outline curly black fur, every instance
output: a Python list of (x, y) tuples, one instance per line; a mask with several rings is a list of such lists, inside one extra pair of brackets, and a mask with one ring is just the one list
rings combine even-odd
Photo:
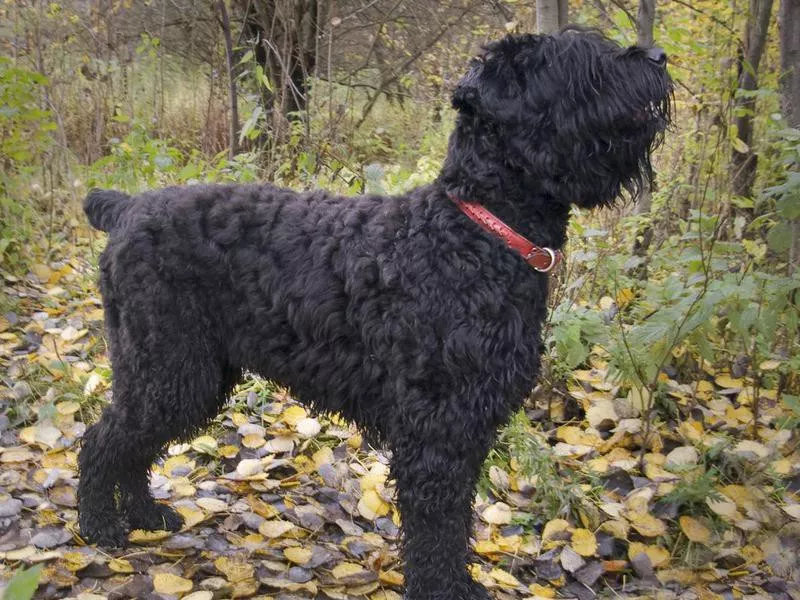
[(93, 191), (84, 203), (91, 224), (110, 233), (100, 261), (102, 290), (114, 377), (114, 399), (98, 423), (88, 429), (80, 457), (80, 527), (85, 538), (103, 545), (123, 545), (130, 527), (179, 529), (180, 516), (150, 496), (147, 470), (168, 441), (187, 437), (216, 415), (245, 369), (289, 386), (296, 397), (320, 410), (344, 415), (391, 449), (404, 531), (407, 597), (414, 600), (478, 600), (489, 596), (467, 573), (472, 502), (478, 472), (499, 428), (522, 403), (537, 377), (541, 326), (546, 312), (547, 276), (530, 268), (519, 256), (467, 218), (447, 195), (480, 202), (538, 245), (562, 248), (571, 203), (587, 208), (612, 202), (623, 188), (634, 189), (649, 175), (650, 153), (669, 121), (671, 86), (666, 70), (642, 48), (623, 49), (596, 32), (568, 30), (553, 36), (510, 36), (488, 46), (456, 88), (452, 103), (460, 111), (442, 172), (435, 182), (398, 197), (364, 196), (346, 199), (320, 191), (301, 194), (268, 185), (207, 185), (169, 188), (129, 197), (117, 192)]

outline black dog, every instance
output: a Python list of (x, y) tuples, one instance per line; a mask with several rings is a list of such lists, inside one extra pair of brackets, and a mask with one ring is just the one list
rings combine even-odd
[(571, 204), (589, 208), (613, 202), (623, 188), (635, 189), (650, 173), (650, 152), (669, 123), (671, 86), (661, 49), (623, 48), (594, 32), (569, 30), (554, 36), (510, 36), (488, 46), (456, 88), (452, 101), (459, 114), (444, 168), (435, 182), (399, 197), (338, 197), (322, 192), (300, 194), (268, 185), (175, 187), (130, 197), (116, 192), (94, 191), (84, 206), (92, 226), (110, 233), (101, 261), (101, 284), (114, 374), (112, 403), (86, 434), (80, 458), (80, 529), (88, 540), (112, 547), (125, 544), (128, 528), (178, 529), (182, 519), (149, 494), (148, 469), (168, 441), (187, 437), (216, 415), (245, 369), (290, 387), (295, 396), (322, 411), (344, 415), (391, 449), (403, 525), (408, 599), (488, 599), (488, 594), (467, 572), (474, 486), (497, 430), (521, 405), (537, 377), (541, 325), (546, 315), (547, 271), (559, 260)]

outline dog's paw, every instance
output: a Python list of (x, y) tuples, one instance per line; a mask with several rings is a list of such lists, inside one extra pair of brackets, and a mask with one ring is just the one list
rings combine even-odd
[(80, 526), (80, 533), (82, 538), (91, 544), (95, 544), (99, 547), (108, 548), (125, 548), (128, 544), (128, 537), (129, 529), (126, 523), (118, 518), (109, 521), (107, 520), (101, 524), (95, 520), (94, 522), (87, 522), (81, 519)]
[(184, 521), (181, 515), (165, 504), (157, 503), (153, 503), (148, 506), (140, 510), (136, 510), (128, 512), (128, 519), (132, 529), (140, 529), (152, 531), (159, 530), (163, 530), (175, 532), (182, 528)]
[(445, 589), (430, 590), (423, 587), (411, 593), (407, 590), (402, 600), (491, 600), (491, 596), (485, 587), (471, 578), (458, 582), (454, 582)]

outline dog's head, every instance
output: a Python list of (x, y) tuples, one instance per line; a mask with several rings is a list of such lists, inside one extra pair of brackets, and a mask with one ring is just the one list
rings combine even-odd
[(506, 167), (524, 175), (525, 180), (538, 182), (543, 192), (585, 208), (612, 202), (622, 189), (635, 191), (650, 174), (650, 153), (659, 143), (671, 119), (672, 84), (666, 69), (666, 55), (661, 49), (636, 47), (624, 48), (595, 31), (567, 29), (552, 36), (510, 35), (485, 47), (483, 54), (471, 62), (469, 71), (458, 84), (453, 96), (453, 105), (460, 113), (458, 126), (491, 138)]

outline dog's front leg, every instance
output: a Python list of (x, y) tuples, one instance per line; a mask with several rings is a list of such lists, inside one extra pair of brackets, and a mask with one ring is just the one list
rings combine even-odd
[(470, 555), (469, 541), (472, 525), (472, 505), (480, 469), (489, 447), (489, 440), (453, 439), (452, 432), (426, 436), (409, 430), (401, 443), (394, 444), (392, 471), (397, 483), (404, 537), (403, 552), (405, 564), (406, 600), (488, 600), (489, 596), (485, 589), (473, 580), (467, 571)]

